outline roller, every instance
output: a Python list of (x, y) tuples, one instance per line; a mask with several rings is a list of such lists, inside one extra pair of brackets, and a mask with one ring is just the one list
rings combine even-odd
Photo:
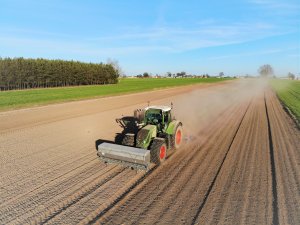
[(126, 146), (108, 143), (105, 142), (98, 145), (98, 153), (97, 153), (101, 160), (107, 163), (116, 163), (121, 164), (124, 166), (132, 167), (135, 168), (148, 169), (150, 165), (150, 151), (145, 149)]

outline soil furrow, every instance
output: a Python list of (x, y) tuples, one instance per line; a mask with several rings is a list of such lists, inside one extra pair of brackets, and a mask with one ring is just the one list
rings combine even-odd
[[(32, 195), (38, 192), (43, 188), (47, 188), (47, 186), (51, 186), (52, 183), (58, 182), (62, 182), (62, 179), (63, 181), (65, 176), (66, 178), (64, 179), (69, 179), (73, 178), (73, 174), (76, 173), (77, 177), (78, 175), (77, 170), (88, 165), (89, 164), (94, 162), (98, 159), (92, 159), (92, 160), (82, 164), (72, 170), (62, 174), (59, 176), (54, 178), (41, 185), (34, 188), (26, 192), (16, 196), (13, 196), (13, 198), (11, 198), (5, 201), (3, 204), (8, 205), (12, 202), (15, 201), (19, 201), (21, 197), (26, 197), (30, 195)], [(82, 173), (87, 172), (85, 171), (91, 168), (87, 167), (86, 169), (79, 172), (80, 173)], [(94, 169), (94, 164), (93, 167), (92, 169)], [(2, 203), (0, 206), (1, 207), (2, 207)]]
[[(53, 164), (52, 169), (48, 169), (41, 172), (35, 174), (29, 173), (25, 176), (25, 175), (19, 177), (19, 180), (15, 181), (15, 178), (7, 184), (3, 185), (4, 188), (6, 188), (7, 192), (1, 199), (2, 204), (6, 204), (13, 196), (13, 199), (20, 195), (24, 195), (24, 191), (30, 189), (35, 189), (44, 184), (50, 182), (58, 177), (60, 177), (73, 171), (76, 170), (78, 164), (85, 165), (89, 163), (93, 160), (95, 160), (94, 154), (89, 154), (82, 157), (76, 158), (70, 158), (72, 162), (68, 162), (68, 160), (65, 160), (65, 164), (61, 163), (56, 165), (56, 168)], [(12, 184), (16, 185), (19, 188), (13, 188)], [(32, 181), (33, 177), (35, 182)]]
[[(121, 206), (121, 210), (125, 213), (121, 214), (120, 210), (117, 211), (115, 216), (111, 218), (107, 218), (107, 222), (103, 219), (105, 222), (117, 224), (122, 222), (128, 223), (138, 223), (139, 220), (141, 223), (143, 218), (139, 218), (146, 210), (149, 217), (149, 212), (146, 205), (153, 206), (150, 204), (154, 204), (153, 207), (158, 203), (161, 197), (165, 198), (165, 194), (160, 196), (156, 191), (164, 192), (163, 186), (161, 185), (171, 184), (175, 186), (174, 184), (182, 185), (184, 181), (177, 179), (174, 180), (173, 184), (169, 181), (169, 177), (168, 172), (173, 171), (172, 165), (177, 167), (179, 166), (178, 170), (175, 170), (177, 175), (179, 173), (184, 179), (198, 173), (194, 170), (199, 166), (199, 162), (202, 162), (201, 157), (204, 158), (200, 153), (203, 151), (204, 157), (208, 157), (207, 156), (207, 152), (210, 150), (207, 146), (206, 151), (202, 148), (201, 152), (196, 149), (195, 153), (191, 154), (193, 150), (189, 149), (189, 151), (192, 156), (192, 161), (189, 160), (185, 161), (184, 168), (180, 167), (182, 164), (181, 159), (172, 159), (172, 164), (169, 170), (169, 165), (164, 165), (167, 173), (162, 169), (163, 174), (157, 174), (160, 176), (153, 176), (153, 179), (148, 178), (151, 182), (148, 187), (147, 184), (141, 188), (139, 192), (135, 193), (130, 200), (123, 206)], [(218, 137), (222, 134), (222, 130), (218, 130), (218, 132), (214, 134), (215, 139), (208, 138), (208, 143), (204, 143), (210, 146), (210, 141), (214, 141), (217, 139), (220, 143), (215, 145), (217, 149), (221, 143), (226, 140)], [(206, 162), (212, 161), (213, 157), (219, 158), (211, 153), (209, 154), (210, 158)], [(152, 213), (153, 219), (160, 215), (158, 214)], [(127, 213), (131, 214), (131, 218), (126, 219), (126, 215)], [(175, 193), (177, 194), (178, 190), (180, 191), (180, 187), (179, 185)], [(220, 156), (220, 162), (223, 157), (222, 152)], [(122, 214), (124, 218), (123, 222), (120, 218)], [(167, 202), (171, 198), (166, 198)], [(159, 189), (154, 188), (159, 186)], [(159, 171), (162, 168), (158, 168)], [(158, 199), (156, 200), (155, 195)], [(223, 135), (221, 137), (225, 138)], [(165, 192), (168, 193), (169, 190)], [(175, 163), (178, 161), (179, 163)], [(130, 206), (134, 206), (133, 208)], [(197, 155), (194, 154), (197, 153)]]
[(234, 134), (229, 146), (219, 167), (216, 174), (205, 195), (205, 197), (203, 201), (197, 211), (197, 212), (192, 221), (192, 224), (195, 224), (196, 220), (199, 216), (202, 210), (205, 205), (209, 195), (213, 187), (225, 161), (228, 154), (235, 139), (237, 134), (239, 131), (242, 123), (244, 119), (246, 114), (247, 114), (249, 107), (251, 103), (250, 102), (245, 111), (245, 112), (242, 117)]
[[(28, 218), (34, 218), (35, 222), (40, 223), (53, 217), (77, 202), (82, 198), (88, 195), (107, 182), (115, 177), (125, 169), (120, 168), (116, 166), (113, 166), (108, 168), (103, 171), (96, 177), (95, 177), (87, 183), (80, 184), (75, 190), (71, 190), (72, 192), (68, 195), (65, 194), (61, 197), (64, 197), (63, 200), (53, 199), (47, 199), (47, 191), (45, 192), (46, 196), (32, 196), (36, 198), (42, 198), (39, 200), (29, 199), (20, 206), (12, 206), (17, 207), (18, 211), (10, 211), (16, 218), (16, 220), (9, 221), (9, 223), (13, 224), (28, 220)], [(33, 207), (27, 204), (33, 204), (37, 203), (39, 204)], [(46, 205), (43, 205), (43, 201), (45, 201)], [(8, 212), (4, 214), (8, 215)]]
[[(78, 224), (82, 220), (87, 218), (94, 210), (96, 208), (100, 205), (104, 205), (109, 204), (111, 198), (115, 197), (115, 193), (118, 193), (121, 188), (128, 183), (131, 179), (135, 180), (137, 175), (136, 172), (130, 169), (124, 169), (123, 167), (124, 171), (116, 175), (115, 178), (111, 179), (103, 184), (102, 186), (96, 189), (88, 195), (86, 195), (74, 204), (73, 204), (66, 208), (54, 217), (51, 219), (47, 219), (47, 224)], [(76, 214), (80, 211), (80, 216)]]
[[(144, 93), (63, 104), (0, 113), (0, 181), (0, 224), (7, 224), (175, 224), (300, 224), (300, 133), (291, 119), (283, 109), (276, 95), (260, 80), (247, 79), (220, 85), (210, 85), (206, 88), (186, 87), (150, 92)], [(113, 141), (116, 134), (123, 130), (113, 122), (124, 115), (131, 115), (134, 109), (144, 107), (148, 99), (154, 105), (168, 105), (174, 103), (174, 115), (183, 122), (186, 143), (183, 147), (168, 158), (164, 164), (147, 172), (142, 171), (138, 172), (115, 165), (106, 165), (99, 161), (95, 149), (95, 141)]]
[(273, 224), (279, 224), (278, 205), (278, 201), (277, 184), (277, 180), (275, 163), (274, 154), (273, 144), (271, 127), (270, 126), (270, 122), (267, 104), (266, 101), (266, 95), (264, 92), (264, 98), (266, 114), (267, 118), (268, 130), (269, 148), (270, 152), (271, 165), (272, 183), (273, 202)]
[[(271, 213), (269, 204), (272, 200), (272, 196), (268, 194), (272, 189), (267, 177), (271, 177), (268, 164), (269, 160), (267, 140), (267, 124), (264, 116), (265, 111), (262, 97), (256, 97), (244, 120), (229, 153), (228, 158), (224, 163), (223, 167), (212, 191), (202, 212), (195, 222), (198, 224), (252, 224), (258, 223), (269, 224), (272, 222), (268, 219)], [(256, 192), (260, 190), (263, 192)]]
[[(166, 221), (171, 224), (178, 223), (191, 223), (191, 220), (196, 213), (199, 206), (203, 201), (208, 190), (210, 184), (211, 184), (216, 173), (216, 169), (221, 163), (224, 157), (225, 151), (221, 151), (218, 149), (226, 149), (230, 144), (230, 138), (227, 137), (233, 137), (235, 131), (238, 125), (238, 121), (239, 121), (245, 111), (246, 107), (238, 106), (241, 108), (234, 113), (235, 118), (239, 118), (236, 123), (232, 123), (228, 124), (224, 127), (220, 126), (219, 129), (221, 135), (216, 136), (211, 139), (212, 143), (207, 143), (207, 147), (211, 158), (208, 160), (198, 162), (198, 168), (194, 172), (193, 179), (183, 187), (180, 187), (185, 190), (178, 195), (174, 195), (173, 198), (172, 204), (165, 208), (164, 214), (161, 218), (161, 220), (157, 220), (157, 223), (164, 223), (161, 221)], [(185, 199), (191, 199), (191, 201), (186, 202)], [(241, 115), (237, 116), (237, 111)], [(231, 118), (228, 118), (228, 121), (231, 121)], [(221, 134), (225, 132), (227, 135)], [(178, 217), (174, 217), (174, 215), (178, 215)], [(186, 210), (182, 210), (183, 207)], [(188, 218), (190, 219), (183, 219)]]
[[(169, 177), (174, 171), (178, 172), (181, 170), (182, 166), (186, 165), (193, 156), (194, 156), (195, 152), (189, 154), (189, 158), (186, 158), (183, 152), (178, 152), (178, 157), (181, 156), (180, 162), (182, 160), (183, 160), (180, 166), (176, 165), (176, 163), (172, 163), (170, 169), (166, 170), (164, 174), (165, 177)], [(155, 190), (157, 186), (155, 185), (146, 185), (150, 182), (149, 181), (150, 178), (155, 176), (154, 174), (158, 175), (157, 174), (159, 170), (158, 170), (153, 174), (152, 174), (148, 177), (148, 181), (139, 186), (137, 190), (135, 190), (136, 192), (136, 194), (141, 194), (142, 196), (139, 197), (141, 204), (146, 201), (147, 195), (143, 195), (143, 193), (146, 190), (151, 192), (155, 191)], [(200, 147), (193, 147), (195, 148), (188, 147), (194, 150), (197, 150)], [(134, 211), (138, 208), (139, 208), (139, 205), (136, 205), (134, 209), (131, 210)], [(165, 165), (169, 162), (165, 162), (167, 163), (161, 167), (168, 167), (169, 169), (168, 165)], [(177, 157), (176, 154), (172, 157), (172, 160), (176, 160), (173, 158)], [(158, 177), (158, 179), (162, 179), (164, 178)], [(213, 129), (210, 130), (213, 131)]]
[[(218, 151), (220, 152), (216, 152), (214, 156), (208, 160), (204, 161), (204, 159), (198, 162), (203, 162), (197, 166), (197, 169), (193, 170), (193, 177), (187, 182), (183, 182), (187, 185), (181, 188), (181, 191), (177, 194), (175, 190), (173, 192), (168, 191), (164, 197), (165, 200), (162, 203), (164, 209), (160, 216), (159, 216), (154, 219), (154, 223), (158, 224), (162, 221), (172, 224), (179, 223), (183, 221), (179, 221), (172, 215), (176, 215), (180, 218), (185, 218), (185, 211), (180, 209), (184, 207), (193, 209), (197, 209), (197, 207), (194, 203), (191, 207), (189, 203), (185, 203), (185, 199), (198, 199), (197, 202), (203, 202), (203, 199), (205, 199), (205, 194), (207, 194), (207, 190), (205, 193), (203, 187), (207, 184), (212, 183), (212, 174), (208, 175), (207, 171), (213, 171), (205, 162), (212, 162), (218, 159), (218, 165), (221, 161), (224, 156), (224, 152)], [(220, 139), (220, 143), (215, 147), (216, 149), (223, 144), (228, 137), (221, 137), (226, 139)], [(212, 148), (208, 148), (209, 145), (205, 147), (212, 152), (216, 151)], [(232, 124), (231, 130), (237, 129)], [(173, 186), (172, 188), (176, 189), (181, 187), (178, 186)], [(192, 193), (198, 193), (196, 194), (190, 194)]]
[(299, 184), (300, 178), (299, 174), (300, 166), (300, 134), (298, 129), (294, 125), (292, 120), (284, 113), (278, 100), (275, 96), (273, 92), (269, 91), (267, 93), (267, 105), (269, 110), (270, 124), (272, 131), (272, 135), (274, 154), (274, 158), (277, 175), (277, 186), (279, 214), (279, 224), (300, 224), (300, 199)]
[[(226, 211), (234, 202), (230, 201), (233, 199), (232, 195), (237, 195), (236, 188), (232, 186), (237, 183), (242, 183), (243, 185), (247, 185), (247, 180), (243, 179), (244, 177), (236, 175), (240, 172), (243, 176), (248, 165), (247, 163), (250, 158), (251, 152), (249, 151), (236, 151), (235, 146), (238, 145), (240, 149), (247, 148), (247, 142), (240, 142), (240, 137), (242, 133), (244, 137), (250, 138), (254, 134), (252, 133), (254, 126), (247, 127), (248, 122), (252, 123), (254, 119), (251, 115), (255, 107), (254, 102), (249, 108), (244, 116), (243, 120), (240, 125), (237, 133), (230, 146), (231, 150), (228, 154), (228, 159), (224, 163), (222, 171), (220, 169), (220, 174), (218, 180), (216, 178), (215, 182), (217, 187), (220, 186), (220, 181), (221, 183), (227, 169), (228, 172), (228, 165), (235, 165), (231, 169), (230, 173), (226, 172), (227, 176), (226, 181), (223, 181), (222, 188), (228, 190), (228, 193), (222, 198), (218, 200), (218, 204), (214, 206), (214, 212), (218, 212), (218, 218), (216, 215), (210, 218), (212, 219), (205, 222), (208, 223), (214, 223), (214, 221), (222, 221), (222, 218), (226, 217), (227, 211)], [(244, 198), (243, 196), (246, 192), (240, 193), (239, 198)], [(196, 222), (201, 216), (201, 214), (199, 214), (194, 222)], [(235, 221), (239, 221), (237, 216)], [(213, 198), (208, 196), (209, 199)], [(214, 186), (214, 191), (216, 188)]]

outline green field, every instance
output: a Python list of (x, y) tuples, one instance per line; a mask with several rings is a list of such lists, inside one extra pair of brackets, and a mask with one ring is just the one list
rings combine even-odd
[(299, 123), (300, 121), (300, 81), (287, 80), (273, 79), (272, 81), (271, 79), (271, 84), (280, 99), (296, 118)]
[(199, 83), (211, 83), (223, 81), (229, 79), (208, 78), (204, 79), (198, 78), (183, 78), (171, 79), (165, 78), (157, 79), (153, 78), (143, 79), (128, 79), (120, 79), (118, 84), (106, 85), (88, 86), (68, 87), (58, 88), (36, 89), (13, 91), (0, 92), (0, 111), (29, 107), (31, 106), (44, 105), (54, 103), (70, 101), (86, 99), (130, 93), (138, 92), (170, 87), (194, 84)]

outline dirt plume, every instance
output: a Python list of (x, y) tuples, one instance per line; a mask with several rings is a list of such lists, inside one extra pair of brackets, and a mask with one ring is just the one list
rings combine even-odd
[(238, 104), (249, 101), (252, 98), (265, 90), (267, 83), (266, 79), (239, 79), (241, 80), (236, 80), (227, 86), (220, 86), (213, 89), (209, 89), (205, 91), (201, 90), (195, 90), (186, 96), (183, 96), (174, 102), (174, 115), (183, 122), (186, 136), (187, 139), (203, 139), (205, 136), (205, 129), (214, 121), (219, 117), (223, 116), (225, 110)]

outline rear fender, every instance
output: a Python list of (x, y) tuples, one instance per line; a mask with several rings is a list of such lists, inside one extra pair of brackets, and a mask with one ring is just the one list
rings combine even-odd
[(153, 138), (155, 138), (157, 135), (157, 127), (154, 125), (148, 125), (144, 127), (138, 132), (136, 139), (136, 147), (145, 149), (149, 149), (148, 148)]

